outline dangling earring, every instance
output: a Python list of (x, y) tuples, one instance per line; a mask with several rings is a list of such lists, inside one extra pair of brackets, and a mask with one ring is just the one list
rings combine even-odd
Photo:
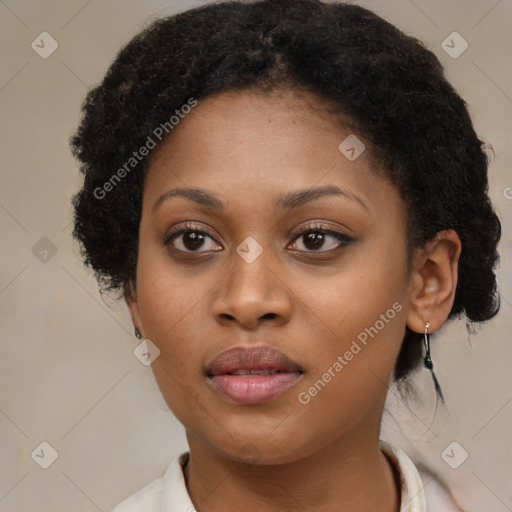
[(137, 339), (141, 339), (142, 337), (142, 336), (138, 328), (136, 326), (135, 331), (135, 335)]
[(431, 373), (434, 383), (435, 389), (437, 393), (441, 399), (443, 403), (445, 402), (439, 383), (434, 373), (433, 368), (433, 363), (431, 358), (430, 347), (430, 335), (428, 331), (430, 324), (429, 322), (425, 322), (424, 342), (424, 346), (425, 352), (423, 361), (425, 366)]
[(430, 335), (428, 332), (428, 328), (430, 327), (430, 323), (426, 322), (428, 323), (425, 323), (424, 342), (425, 352), (424, 361), (424, 365), (427, 369), (432, 370), (433, 370), (433, 364), (431, 359), (430, 350)]

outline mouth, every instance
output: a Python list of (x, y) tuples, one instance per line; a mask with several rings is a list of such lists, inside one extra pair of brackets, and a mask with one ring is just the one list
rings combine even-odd
[(282, 394), (301, 379), (304, 370), (285, 355), (267, 346), (251, 347), (252, 348), (236, 347), (222, 353), (210, 363), (204, 373), (215, 390), (236, 403), (245, 404), (257, 404), (267, 402)]

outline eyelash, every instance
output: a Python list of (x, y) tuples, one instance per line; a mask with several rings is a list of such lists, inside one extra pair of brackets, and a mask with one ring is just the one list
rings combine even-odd
[[(304, 252), (308, 254), (321, 254), (330, 253), (350, 244), (355, 241), (354, 239), (345, 234), (332, 230), (326, 228), (319, 224), (315, 223), (301, 230), (293, 232), (291, 235), (293, 243), (301, 237), (313, 233), (319, 233), (323, 235), (329, 235), (334, 237), (340, 242), (339, 245), (332, 249), (327, 250), (309, 251), (295, 251), (298, 252)], [(192, 224), (187, 223), (185, 226), (171, 232), (165, 237), (164, 242), (166, 246), (170, 244), (173, 239), (188, 232), (193, 232), (208, 236), (217, 243), (218, 243), (213, 236), (206, 231), (198, 228)], [(179, 249), (175, 249), (178, 251), (187, 254), (195, 254), (206, 253), (210, 251), (182, 251)]]

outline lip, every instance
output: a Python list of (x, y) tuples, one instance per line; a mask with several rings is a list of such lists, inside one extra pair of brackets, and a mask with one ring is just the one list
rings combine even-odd
[(205, 372), (208, 379), (216, 390), (236, 403), (247, 404), (256, 404), (269, 401), (281, 394), (300, 380), (304, 372), (301, 367), (284, 354), (268, 346), (260, 346), (258, 347), (234, 347), (223, 352), (210, 363)]

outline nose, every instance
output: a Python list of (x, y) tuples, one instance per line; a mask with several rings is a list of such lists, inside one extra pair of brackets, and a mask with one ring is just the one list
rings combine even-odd
[(213, 302), (213, 314), (217, 322), (225, 327), (236, 323), (247, 329), (255, 329), (262, 323), (270, 321), (275, 325), (281, 325), (290, 321), (292, 306), (290, 298), (292, 292), (278, 275), (278, 271), (269, 267), (269, 259), (265, 255), (266, 250), (254, 261), (249, 263), (237, 254), (234, 255), (234, 263), (226, 276), (218, 283), (218, 290)]

